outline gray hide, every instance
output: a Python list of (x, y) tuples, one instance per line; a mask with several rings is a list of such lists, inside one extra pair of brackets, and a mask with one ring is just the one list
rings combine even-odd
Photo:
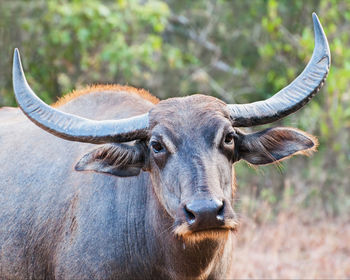
[[(99, 173), (74, 171), (74, 167), (81, 157), (97, 146), (95, 145), (65, 141), (42, 130), (29, 121), (18, 109), (4, 108), (0, 110), (0, 159), (2, 163), (0, 171), (0, 274), (2, 279), (177, 279), (204, 277), (216, 278), (225, 276), (231, 260), (231, 248), (232, 232), (224, 241), (205, 240), (193, 245), (184, 243), (175, 237), (171, 230), (173, 221), (156, 199), (148, 173), (143, 171), (138, 176), (123, 178)], [(60, 110), (96, 120), (127, 117), (148, 112), (154, 105), (135, 94), (106, 92), (84, 95), (62, 106)]]

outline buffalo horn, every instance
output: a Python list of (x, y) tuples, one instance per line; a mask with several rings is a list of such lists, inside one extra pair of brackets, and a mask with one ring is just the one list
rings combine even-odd
[(314, 12), (313, 17), (315, 40), (314, 50), (311, 59), (303, 71), (294, 81), (274, 95), (266, 100), (247, 104), (229, 104), (230, 116), (234, 126), (242, 127), (246, 127), (265, 124), (278, 120), (296, 111), (305, 105), (319, 90), (322, 86), (328, 74), (331, 60), (329, 48), (326, 36), (317, 16)]
[(54, 135), (67, 140), (74, 141), (98, 144), (114, 142), (124, 142), (147, 137), (149, 122), (148, 113), (129, 118), (117, 120), (107, 120), (99, 121), (88, 119), (78, 116), (60, 111), (49, 106), (39, 99), (29, 86), (27, 82), (22, 68), (19, 51), (16, 48), (14, 52), (13, 71), (13, 85), (16, 98), (21, 109), (30, 120), (43, 129)]

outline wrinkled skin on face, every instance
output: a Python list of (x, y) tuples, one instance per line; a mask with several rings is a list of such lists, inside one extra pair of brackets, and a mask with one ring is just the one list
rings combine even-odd
[(212, 97), (198, 95), (190, 97), (170, 99), (160, 103), (151, 111), (150, 116), (152, 120), (149, 143), (149, 168), (152, 180), (160, 201), (169, 214), (174, 220), (174, 232), (183, 237), (189, 238), (191, 234), (190, 218), (185, 207), (192, 203), (206, 203), (211, 200), (223, 202), (221, 213), (223, 219), (222, 223), (217, 223), (216, 218), (211, 219), (214, 224), (210, 224), (210, 217), (204, 214), (198, 213), (198, 220), (202, 214), (206, 220), (193, 231), (197, 233), (215, 230), (223, 228), (233, 229), (236, 224), (235, 218), (232, 208), (233, 195), (232, 188), (232, 165), (234, 161), (234, 140), (232, 136), (235, 132), (232, 126), (224, 103)]
[(213, 239), (227, 236), (228, 232), (236, 230), (237, 222), (233, 209), (234, 185), (233, 162), (243, 159), (253, 164), (266, 164), (278, 161), (296, 153), (303, 153), (313, 150), (317, 143), (314, 138), (298, 130), (290, 128), (274, 128), (250, 134), (245, 134), (233, 126), (225, 103), (213, 97), (201, 95), (194, 95), (189, 97), (168, 99), (157, 104), (150, 112), (150, 126), (148, 139), (136, 142), (132, 145), (120, 144), (106, 145), (87, 155), (78, 164), (76, 170), (92, 170), (120, 176), (133, 176), (139, 174), (141, 169), (149, 172), (154, 190), (160, 203), (174, 222), (172, 227), (174, 235), (188, 242), (197, 242), (204, 239)]

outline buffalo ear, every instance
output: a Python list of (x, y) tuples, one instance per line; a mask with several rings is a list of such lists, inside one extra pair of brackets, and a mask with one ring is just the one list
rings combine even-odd
[(314, 137), (298, 129), (290, 128), (277, 127), (275, 128), (267, 129), (262, 131), (250, 134), (241, 134), (238, 139), (236, 147), (239, 158), (243, 159), (254, 165), (258, 165), (267, 164), (282, 160), (290, 156), (297, 154), (309, 154), (315, 150), (318, 144), (317, 139)]
[(100, 173), (105, 173), (121, 177), (137, 176), (145, 165), (147, 156), (147, 149), (145, 144), (141, 142), (136, 142), (132, 144), (117, 143), (119, 144), (110, 144), (104, 145), (88, 153), (82, 157), (75, 167), (75, 171), (94, 171)]

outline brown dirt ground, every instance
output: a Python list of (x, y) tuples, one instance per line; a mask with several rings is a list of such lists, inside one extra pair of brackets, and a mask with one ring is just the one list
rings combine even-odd
[(241, 219), (241, 225), (236, 237), (235, 244), (235, 255), (233, 263), (233, 275), (235, 279), (245, 279), (249, 278), (262, 279), (331, 279), (350, 279), (350, 219), (333, 219), (329, 218), (316, 221), (307, 221), (305, 215), (280, 213), (277, 217), (275, 221), (259, 224), (246, 217)]

